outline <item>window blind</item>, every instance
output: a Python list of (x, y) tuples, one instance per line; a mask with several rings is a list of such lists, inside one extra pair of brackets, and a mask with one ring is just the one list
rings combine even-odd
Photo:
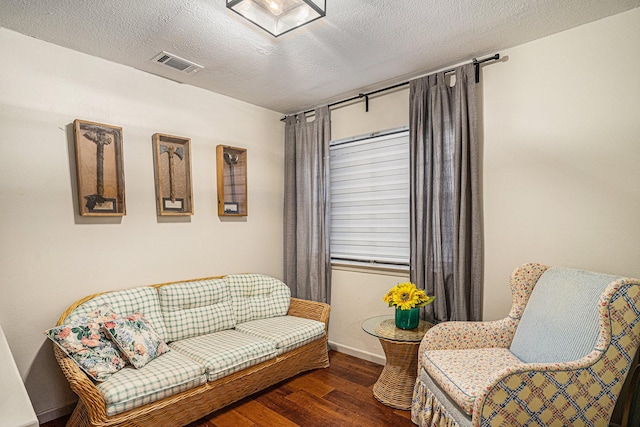
[(407, 266), (409, 262), (409, 131), (405, 128), (380, 134), (332, 142), (330, 148), (331, 227), (330, 232), (330, 244), (332, 260), (359, 263)]

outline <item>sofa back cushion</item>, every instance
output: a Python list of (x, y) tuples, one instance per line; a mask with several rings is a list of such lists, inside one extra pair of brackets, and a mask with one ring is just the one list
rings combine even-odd
[(224, 279), (205, 279), (162, 286), (158, 289), (161, 308), (167, 330), (167, 342), (175, 341), (214, 332), (234, 328), (235, 320), (228, 286)]
[(599, 299), (606, 287), (619, 277), (604, 274), (558, 267), (553, 267), (544, 272), (538, 280), (533, 290), (515, 334), (510, 349), (512, 353), (525, 363), (555, 363), (576, 360), (585, 356), (594, 349), (599, 333)]
[(166, 341), (166, 335), (167, 335), (156, 289), (152, 287), (141, 287), (110, 292), (99, 295), (83, 303), (68, 315), (64, 323), (70, 323), (79, 317), (94, 311), (99, 307), (105, 304), (109, 304), (115, 313), (122, 317), (130, 316), (136, 313), (140, 313), (148, 320), (154, 331), (158, 334), (160, 338)]
[(282, 282), (276, 279), (265, 275), (257, 274), (237, 274), (224, 277), (227, 283), (228, 283), (233, 305), (236, 323), (241, 323), (254, 320), (286, 315), (289, 308), (291, 293), (289, 287)]

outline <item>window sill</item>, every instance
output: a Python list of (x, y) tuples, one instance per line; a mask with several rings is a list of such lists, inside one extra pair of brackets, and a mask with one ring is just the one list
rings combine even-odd
[(408, 278), (409, 274), (409, 266), (395, 266), (376, 264), (371, 264), (369, 265), (361, 263), (353, 263), (337, 261), (332, 261), (331, 265), (333, 270), (357, 272), (372, 274), (383, 274), (393, 276)]

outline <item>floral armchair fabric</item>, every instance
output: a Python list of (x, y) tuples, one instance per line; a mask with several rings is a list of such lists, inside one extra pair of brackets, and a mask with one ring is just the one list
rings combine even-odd
[(510, 313), (505, 319), (491, 322), (444, 322), (430, 329), (422, 341), (419, 351), (418, 377), (415, 385), (412, 406), (412, 421), (421, 426), (455, 427), (464, 426), (607, 426), (640, 341), (640, 280), (575, 270), (549, 267), (533, 263), (519, 266), (510, 277), (513, 302)]

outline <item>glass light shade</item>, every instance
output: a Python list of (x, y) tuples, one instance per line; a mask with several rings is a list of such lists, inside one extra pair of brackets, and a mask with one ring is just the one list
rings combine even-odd
[(315, 20), (325, 16), (326, 7), (325, 0), (226, 0), (227, 7), (276, 37)]

